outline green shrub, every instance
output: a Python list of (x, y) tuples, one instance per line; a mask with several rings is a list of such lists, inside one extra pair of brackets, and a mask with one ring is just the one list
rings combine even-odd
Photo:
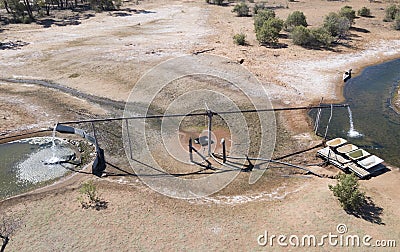
[(274, 18), (270, 18), (262, 24), (262, 26), (256, 30), (256, 37), (258, 41), (262, 44), (273, 44), (277, 43), (280, 31), (282, 30), (283, 24), (283, 20), (276, 18), (272, 17)]
[(291, 31), (294, 27), (299, 26), (307, 27), (308, 25), (304, 13), (299, 11), (294, 11), (293, 13), (289, 14), (284, 24), (285, 30), (287, 31)]
[(21, 22), (25, 24), (29, 24), (33, 22), (33, 19), (31, 17), (27, 16), (23, 16), (21, 19)]
[(400, 8), (393, 4), (386, 8), (385, 12), (385, 16), (383, 20), (384, 21), (386, 22), (390, 22), (394, 20), (398, 12), (399, 14), (400, 12)]
[(354, 19), (356, 18), (356, 14), (354, 10), (353, 10), (351, 6), (344, 6), (344, 8), (343, 6), (339, 12), (339, 16), (344, 17), (348, 19), (350, 23), (350, 25), (354, 23)]
[(317, 28), (309, 29), (303, 26), (295, 26), (290, 34), (291, 39), (292, 39), (294, 44), (299, 45), (305, 47), (330, 47), (331, 44), (333, 40), (332, 36), (323, 28)]
[(83, 183), (80, 189), (80, 193), (83, 195), (78, 198), (79, 202), (80, 201), (82, 208), (86, 209), (91, 208), (98, 210), (105, 209), (107, 208), (108, 203), (100, 198), (98, 195), (96, 187), (93, 182), (94, 181), (90, 181)]
[(233, 37), (234, 43), (238, 45), (246, 45), (246, 35), (243, 33), (237, 33), (239, 34), (235, 34)]
[(117, 9), (116, 5), (120, 6), (120, 3), (122, 2), (118, 1), (114, 2), (113, 0), (89, 0), (89, 5), (90, 3), (91, 8), (97, 12), (108, 11), (112, 11)]
[(242, 17), (249, 16), (249, 10), (250, 10), (248, 6), (243, 1), (242, 3), (235, 5), (234, 9), (231, 11), (236, 12), (237, 17)]
[(265, 22), (271, 18), (275, 18), (275, 12), (272, 10), (264, 9), (266, 10), (262, 10), (258, 11), (257, 15), (255, 15), (254, 20), (255, 31), (257, 32), (263, 25)]
[(291, 33), (290, 36), (293, 41), (294, 44), (302, 46), (307, 46), (309, 45), (311, 40), (312, 40), (312, 36), (310, 30), (303, 26), (297, 26), (293, 28)]
[(369, 17), (371, 16), (371, 12), (369, 8), (365, 7), (363, 7), (359, 10), (358, 10), (357, 14), (360, 16), (365, 17)]
[(258, 14), (259, 11), (266, 9), (265, 3), (256, 3), (254, 7), (253, 6), (253, 11), (254, 15)]
[(343, 174), (339, 176), (337, 185), (333, 186), (329, 184), (329, 188), (338, 199), (341, 205), (344, 209), (348, 211), (352, 211), (357, 210), (361, 208), (365, 201), (365, 194), (359, 190), (358, 179), (352, 174)]
[(393, 27), (394, 27), (395, 30), (400, 30), (400, 13), (398, 13), (395, 18)]
[(328, 48), (330, 47), (333, 41), (333, 38), (327, 30), (322, 27), (320, 28), (314, 28), (310, 30), (312, 34), (313, 37), (317, 43), (315, 44), (316, 46), (320, 46)]
[(350, 21), (345, 17), (340, 17), (339, 14), (332, 12), (326, 16), (324, 20), (323, 27), (332, 37), (346, 37), (347, 34), (350, 28)]

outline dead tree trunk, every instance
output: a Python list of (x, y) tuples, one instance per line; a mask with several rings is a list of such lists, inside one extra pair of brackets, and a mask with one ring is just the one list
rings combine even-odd
[(9, 237), (4, 237), (0, 235), (1, 239), (2, 237), (3, 242), (2, 246), (0, 250), (0, 252), (4, 252), (7, 245), (9, 241)]
[(8, 4), (7, 0), (5, 0), (3, 1), (4, 5), (4, 6), (8, 14), (12, 13), (11, 12), (8, 6)]

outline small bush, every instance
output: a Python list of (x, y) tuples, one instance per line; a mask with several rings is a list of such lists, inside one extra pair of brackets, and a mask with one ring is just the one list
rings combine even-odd
[(90, 3), (91, 8), (97, 12), (110, 11), (116, 10), (117, 9), (116, 5), (120, 6), (120, 1), (113, 2), (115, 1), (111, 0), (89, 0), (89, 5)]
[(332, 12), (326, 16), (324, 20), (323, 27), (332, 37), (337, 37), (341, 38), (342, 37), (346, 37), (351, 25), (350, 26), (350, 21), (345, 17), (343, 17), (339, 16), (339, 14)]
[(305, 47), (330, 47), (331, 44), (333, 40), (332, 36), (323, 28), (319, 28), (309, 29), (303, 26), (295, 26), (290, 35), (292, 39), (294, 44), (299, 45)]
[(233, 8), (232, 12), (236, 12), (236, 15), (239, 17), (244, 17), (249, 16), (249, 12), (250, 10), (248, 6), (248, 5), (243, 2), (242, 3), (235, 5), (234, 10)]
[(299, 11), (294, 11), (293, 13), (289, 14), (284, 24), (285, 28), (286, 31), (290, 31), (293, 30), (294, 27), (299, 26), (307, 27), (308, 25), (304, 13)]
[(32, 18), (28, 16), (24, 16), (21, 20), (21, 22), (25, 24), (29, 24), (33, 22), (33, 19)]
[(258, 14), (259, 11), (266, 9), (265, 3), (258, 3), (257, 5), (257, 2), (253, 8), (253, 11), (254, 15)]
[(389, 22), (393, 21), (396, 17), (397, 14), (400, 13), (400, 8), (395, 5), (390, 5), (390, 6), (386, 8), (385, 12), (385, 16), (383, 20), (383, 21), (388, 22)]
[(86, 182), (81, 186), (80, 190), (80, 194), (81, 192), (82, 196), (78, 198), (81, 204), (82, 208), (86, 209), (91, 208), (98, 210), (105, 209), (107, 208), (108, 203), (100, 198), (97, 193), (97, 191), (96, 187), (93, 182), (94, 181), (88, 181), (90, 182)]
[(394, 27), (395, 30), (400, 30), (400, 13), (398, 13), (395, 18), (393, 27)]
[(359, 10), (358, 10), (357, 14), (360, 16), (365, 17), (369, 17), (371, 16), (371, 12), (369, 8), (365, 7), (363, 7)]
[(320, 46), (328, 48), (330, 47), (334, 39), (333, 38), (326, 29), (322, 28), (313, 28), (315, 29), (311, 29), (311, 31), (312, 35), (317, 43), (316, 42), (316, 46)]
[(305, 46), (309, 45), (309, 44), (311, 40), (312, 39), (310, 30), (303, 26), (297, 26), (293, 28), (291, 33), (290, 36), (293, 41), (294, 44), (296, 45)]
[(246, 35), (243, 33), (238, 33), (240, 34), (235, 34), (233, 37), (234, 43), (238, 45), (242, 45), (240, 46), (246, 45)]
[(274, 11), (272, 10), (264, 9), (266, 10), (262, 10), (258, 11), (257, 15), (255, 15), (254, 20), (255, 31), (257, 32), (263, 25), (265, 22), (271, 18), (275, 18), (276, 15)]
[(347, 211), (352, 211), (357, 210), (361, 208), (365, 201), (365, 194), (359, 190), (359, 186), (357, 178), (352, 174), (343, 174), (339, 176), (337, 185), (333, 186), (329, 184), (329, 188), (338, 199), (342, 207)]
[(256, 37), (258, 41), (262, 44), (273, 44), (277, 43), (280, 31), (282, 30), (283, 24), (283, 20), (276, 18), (272, 17), (274, 18), (270, 18), (262, 24), (262, 26), (256, 30)]
[(343, 6), (339, 12), (339, 16), (344, 17), (348, 19), (350, 23), (350, 25), (354, 23), (354, 19), (356, 18), (356, 14), (354, 10), (353, 10), (351, 6), (344, 6), (344, 8)]

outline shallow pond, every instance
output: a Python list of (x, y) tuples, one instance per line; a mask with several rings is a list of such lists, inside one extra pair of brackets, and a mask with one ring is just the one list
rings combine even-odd
[(0, 199), (16, 195), (43, 185), (48, 182), (58, 178), (66, 174), (69, 168), (76, 167), (67, 161), (74, 159), (76, 153), (68, 142), (58, 138), (44, 137), (38, 137), (15, 141), (3, 144), (0, 144)]

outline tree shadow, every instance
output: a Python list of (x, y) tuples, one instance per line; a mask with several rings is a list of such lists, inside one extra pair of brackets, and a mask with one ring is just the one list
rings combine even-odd
[(283, 49), (288, 47), (288, 44), (284, 43), (265, 43), (261, 44), (261, 45), (267, 48), (278, 49)]
[(366, 197), (366, 198), (363, 204), (360, 208), (359, 210), (352, 210), (354, 211), (347, 210), (346, 212), (349, 214), (353, 215), (358, 218), (360, 218), (367, 221), (372, 223), (381, 225), (385, 225), (381, 218), (381, 214), (383, 213), (383, 208), (376, 205), (373, 201), (371, 197)]
[(132, 16), (132, 14), (124, 12), (113, 12), (112, 11), (111, 16), (116, 17), (123, 17)]
[(286, 9), (286, 7), (282, 5), (277, 5), (275, 6), (270, 6), (266, 7), (266, 9), (273, 10), (282, 9)]
[(36, 24), (41, 25), (45, 28), (48, 28), (52, 26), (53, 25), (60, 26), (79, 25), (81, 24), (81, 21), (79, 20), (83, 20), (88, 19), (95, 16), (94, 14), (90, 13), (87, 13), (83, 14), (77, 14), (69, 17), (65, 19), (59, 20), (51, 18), (39, 19), (36, 22)]
[(58, 20), (47, 18), (49, 19), (44, 19), (38, 20), (37, 19), (36, 24), (44, 26), (42, 27), (45, 28), (49, 28), (53, 25), (60, 26), (77, 25), (81, 24), (81, 22), (80, 21), (76, 19)]
[(148, 14), (157, 13), (154, 11), (150, 11), (142, 9), (138, 9), (124, 8), (125, 9), (120, 9), (120, 11), (123, 11), (136, 14)]
[(16, 41), (0, 42), (0, 50), (16, 50), (21, 48), (29, 44), (28, 42), (20, 41), (22, 40), (18, 40)]
[(371, 174), (370, 178), (371, 177), (376, 177), (381, 175), (387, 172), (391, 171), (388, 167), (382, 164), (381, 164), (379, 165), (378, 165), (370, 169), (369, 170)]
[(81, 202), (81, 205), (83, 209), (94, 209), (98, 211), (102, 210), (107, 209), (108, 205), (108, 202), (104, 200), (100, 199), (97, 199), (93, 202)]
[(366, 29), (358, 27), (353, 27), (353, 26), (349, 29), (356, 32), (366, 33), (370, 33), (370, 31)]
[(289, 39), (289, 34), (284, 33), (286, 34), (284, 34), (280, 33), (279, 36), (279, 38), (285, 39)]

